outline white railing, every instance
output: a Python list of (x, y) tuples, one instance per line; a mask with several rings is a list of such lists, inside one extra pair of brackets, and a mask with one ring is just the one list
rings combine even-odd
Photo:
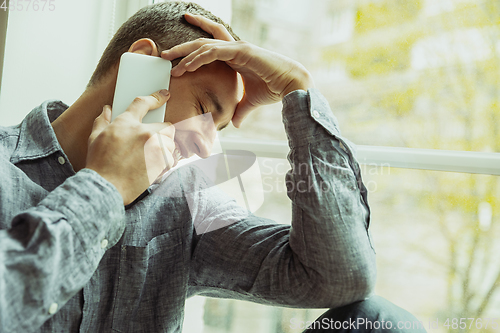
[[(460, 151), (389, 147), (371, 146), (357, 146), (357, 158), (360, 164), (389, 167), (413, 169), (418, 169), (481, 174), (500, 175), (500, 153), (491, 153)], [(248, 150), (260, 157), (282, 158), (286, 158), (289, 150), (288, 145), (286, 141), (266, 141), (245, 139), (223, 138), (219, 140), (224, 150)]]

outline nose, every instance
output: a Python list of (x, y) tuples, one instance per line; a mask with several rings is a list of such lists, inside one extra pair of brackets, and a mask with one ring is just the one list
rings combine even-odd
[(198, 131), (192, 132), (192, 147), (191, 151), (197, 155), (202, 158), (206, 158), (210, 156), (212, 151), (213, 146), (216, 136), (216, 129), (212, 122), (212, 124), (208, 126), (204, 126)]
[(203, 134), (196, 133), (192, 141), (193, 146), (192, 151), (197, 155), (202, 158), (206, 158), (210, 156), (212, 151), (212, 149), (214, 142), (215, 137), (203, 135)]
[(216, 127), (210, 113), (189, 118), (185, 120), (175, 123), (176, 133), (176, 138), (184, 147), (184, 152), (189, 158), (195, 154), (202, 158), (206, 158), (211, 155), (212, 149), (216, 136)]

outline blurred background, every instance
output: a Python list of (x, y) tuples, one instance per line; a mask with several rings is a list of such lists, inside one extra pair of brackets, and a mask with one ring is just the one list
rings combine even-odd
[[(316, 86), (328, 100), (345, 137), (359, 145), (500, 153), (500, 2), (495, 0), (206, 0), (198, 2), (231, 24), (235, 32), (243, 39), (298, 60), (313, 74)], [(377, 253), (378, 280), (375, 292), (413, 313), (433, 332), (495, 332), (487, 318), (497, 318), (500, 327), (500, 182), (496, 175), (406, 169), (362, 164), (363, 178), (368, 188), (372, 217), (371, 227)], [(138, 9), (153, 1), (87, 1), (53, 0), (54, 11), (0, 9), (0, 48), (3, 61), (0, 97), (0, 124), (15, 125), (34, 107), (47, 99), (60, 99), (71, 105), (83, 90), (105, 46), (120, 24)], [(223, 333), (234, 332), (290, 333), (303, 331), (294, 323), (313, 320), (326, 310), (276, 308), (241, 301), (194, 297), (186, 305), (185, 332)], [(284, 185), (284, 177), (288, 167), (287, 160), (259, 157), (265, 196), (264, 204), (255, 214), (287, 225), (290, 221), (290, 203)], [(281, 119), (281, 104), (275, 104), (253, 112), (241, 129), (228, 128), (219, 134), (224, 141), (243, 138), (267, 142), (283, 142), (286, 138)], [(482, 318), (463, 329), (452, 325), (452, 318)], [(438, 328), (428, 327), (430, 320), (439, 322)]]

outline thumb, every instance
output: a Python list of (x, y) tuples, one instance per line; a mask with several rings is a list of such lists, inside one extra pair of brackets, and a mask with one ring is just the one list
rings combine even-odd
[(148, 96), (142, 96), (136, 97), (126, 110), (128, 112), (141, 122), (143, 118), (150, 110), (157, 109), (168, 101), (170, 94), (167, 90), (163, 89)]
[(96, 137), (110, 124), (111, 120), (111, 108), (109, 105), (105, 105), (102, 112), (94, 121), (92, 131), (90, 136), (89, 137), (89, 143), (93, 142)]
[(257, 107), (249, 101), (246, 94), (245, 94), (241, 100), (237, 105), (236, 110), (232, 118), (233, 125), (237, 128), (239, 128), (240, 127), (242, 122), (247, 115)]

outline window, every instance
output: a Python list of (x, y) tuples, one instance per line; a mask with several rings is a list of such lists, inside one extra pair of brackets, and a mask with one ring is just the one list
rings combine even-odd
[[(345, 136), (358, 145), (358, 155), (372, 210), (372, 232), (377, 252), (379, 273), (376, 292), (410, 311), (426, 324), (438, 318), (441, 324), (446, 318), (475, 317), (500, 317), (500, 301), (497, 240), (500, 235), (500, 140), (498, 127), (500, 114), (500, 48), (498, 44), (500, 5), (493, 0), (431, 1), (366, 0), (350, 1), (309, 1), (306, 9), (299, 6), (281, 6), (281, 1), (273, 1), (273, 12), (261, 10), (267, 5), (257, 0), (233, 0), (232, 27), (243, 39), (289, 56), (303, 63), (313, 74), (317, 88), (326, 96)], [(284, 158), (288, 150), (281, 122), (280, 105), (273, 105), (254, 111), (240, 130), (228, 129), (220, 134), (224, 149), (248, 149), (258, 154), (266, 194), (265, 203), (255, 214), (284, 223), (290, 222), (290, 204), (285, 192), (284, 177), (288, 164)], [(204, 310), (204, 332), (302, 332), (290, 320), (306, 321), (316, 319), (323, 311), (274, 308), (230, 300), (205, 299), (197, 305)], [(267, 39), (259, 39), (259, 27), (266, 25)], [(295, 25), (281, 17), (297, 17), (301, 17)], [(440, 324), (438, 333), (447, 329)]]

